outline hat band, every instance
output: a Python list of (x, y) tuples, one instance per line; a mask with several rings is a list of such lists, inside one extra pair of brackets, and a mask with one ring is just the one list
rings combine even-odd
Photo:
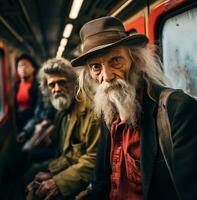
[(94, 48), (102, 45), (106, 45), (111, 44), (118, 41), (119, 40), (124, 38), (127, 37), (126, 33), (124, 32), (112, 31), (114, 32), (110, 31), (108, 32), (104, 32), (100, 33), (87, 37), (83, 43), (83, 53), (85, 53)]

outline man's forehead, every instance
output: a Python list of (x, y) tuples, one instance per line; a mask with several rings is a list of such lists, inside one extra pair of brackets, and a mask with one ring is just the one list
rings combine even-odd
[(105, 58), (105, 57), (110, 59), (111, 57), (120, 55), (121, 54), (127, 54), (128, 50), (129, 52), (128, 47), (124, 46), (118, 46), (116, 47), (112, 47), (108, 49), (102, 50), (104, 51), (99, 52), (95, 55), (94, 55), (86, 61), (89, 62), (91, 62), (100, 58)]
[(68, 78), (64, 75), (55, 74), (51, 75), (47, 75), (47, 82), (49, 83), (61, 80), (68, 80)]

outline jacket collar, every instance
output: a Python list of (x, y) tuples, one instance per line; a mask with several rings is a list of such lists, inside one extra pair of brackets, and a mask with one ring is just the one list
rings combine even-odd
[(73, 133), (74, 128), (77, 122), (81, 123), (81, 117), (82, 119), (84, 115), (85, 116), (88, 111), (88, 106), (86, 102), (82, 100), (82, 101), (79, 102), (76, 100), (75, 99), (71, 109), (70, 110), (68, 114), (67, 123), (67, 131), (64, 143), (64, 151), (66, 148), (67, 150), (71, 141), (70, 142), (70, 138)]

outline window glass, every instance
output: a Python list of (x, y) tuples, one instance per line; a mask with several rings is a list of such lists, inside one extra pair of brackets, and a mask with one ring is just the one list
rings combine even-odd
[(3, 85), (4, 87), (3, 82), (3, 61), (2, 63), (3, 59), (3, 55), (1, 49), (0, 51), (0, 118), (4, 113), (4, 89)]
[(169, 79), (171, 83), (174, 88), (180, 88), (189, 94), (193, 96), (197, 97), (197, 8), (193, 8), (192, 10), (186, 11), (171, 18), (166, 21), (163, 27), (162, 32), (163, 59), (164, 67), (164, 71)]

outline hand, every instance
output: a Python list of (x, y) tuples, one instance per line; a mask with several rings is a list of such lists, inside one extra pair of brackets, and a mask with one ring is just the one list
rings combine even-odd
[(33, 180), (34, 181), (30, 182), (26, 188), (26, 191), (29, 192), (34, 191), (39, 187), (41, 183), (37, 181)]
[(19, 143), (23, 143), (25, 140), (26, 138), (24, 130), (23, 132), (19, 133), (16, 138), (17, 142)]
[(83, 190), (85, 191), (81, 191), (76, 197), (75, 195), (75, 200), (82, 200), (87, 198), (89, 193), (89, 191), (87, 190)]
[(35, 128), (35, 132), (40, 132), (44, 127), (45, 126), (50, 123), (49, 122), (48, 120), (42, 120), (41, 122), (36, 124)]
[(49, 172), (41, 172), (37, 173), (34, 179), (36, 181), (41, 182), (52, 178), (52, 174)]
[(50, 137), (46, 137), (46, 139), (45, 137), (43, 142), (46, 147), (50, 146), (52, 143), (52, 141)]
[(43, 181), (35, 192), (35, 195), (41, 198), (44, 198), (44, 200), (49, 200), (54, 198), (52, 197), (54, 197), (60, 193), (59, 189), (58, 188), (53, 179), (48, 179), (50, 180)]
[(92, 184), (90, 183), (86, 189), (86, 190), (81, 191), (76, 197), (75, 195), (75, 200), (79, 200), (92, 199), (91, 197), (92, 189)]
[(44, 126), (48, 124), (49, 122), (49, 121), (45, 119), (46, 120), (42, 120), (39, 124), (42, 126)]
[(37, 173), (33, 181), (29, 183), (27, 187), (27, 191), (30, 191), (35, 190), (40, 186), (41, 182), (49, 179), (52, 178), (52, 174), (48, 172), (41, 172)]

